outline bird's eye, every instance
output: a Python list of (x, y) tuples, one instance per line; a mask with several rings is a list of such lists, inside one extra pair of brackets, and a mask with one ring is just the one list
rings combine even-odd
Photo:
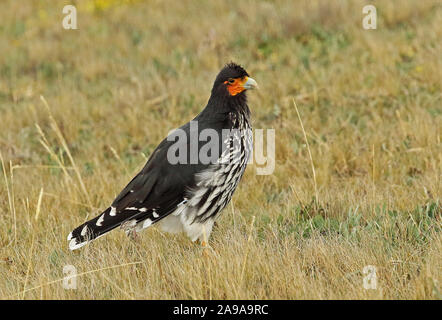
[(228, 81), (229, 84), (232, 84), (236, 81), (232, 78), (229, 78)]

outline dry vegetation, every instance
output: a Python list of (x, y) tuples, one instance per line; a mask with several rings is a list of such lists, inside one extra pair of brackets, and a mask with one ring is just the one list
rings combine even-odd
[[(441, 171), (442, 163), (441, 129), (442, 9), (439, 1), (377, 1), (378, 30), (366, 31), (361, 27), (363, 1), (97, 1), (23, 1), (7, 0), (0, 3), (0, 185), (0, 297), (6, 299), (115, 299), (119, 298), (250, 299), (353, 299), (442, 299)], [(145, 231), (136, 243), (117, 230), (77, 252), (67, 250), (66, 237), (70, 230), (109, 204), (124, 185), (140, 169), (154, 147), (172, 129), (191, 119), (205, 104), (215, 76), (222, 65), (232, 59), (244, 65), (262, 89), (249, 95), (255, 128), (276, 128), (276, 165), (274, 175), (258, 176), (250, 165), (232, 203), (223, 214), (211, 238), (212, 254), (203, 256), (200, 247), (183, 236), (167, 235), (154, 228)], [(62, 5), (73, 2), (78, 8), (79, 31), (62, 30)], [(62, 289), (63, 266), (71, 264), (80, 272), (77, 291)], [(361, 284), (365, 265), (377, 266), (378, 290), (365, 290)], [(317, 200), (308, 150), (292, 99), (296, 100), (311, 149), (316, 174)]]

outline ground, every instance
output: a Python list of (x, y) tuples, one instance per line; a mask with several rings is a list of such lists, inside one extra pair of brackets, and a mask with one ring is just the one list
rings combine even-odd
[[(64, 1), (5, 1), (0, 2), (0, 246), (0, 298), (7, 299), (237, 299), (441, 299), (442, 268), (441, 201), (442, 153), (441, 136), (442, 8), (439, 1), (376, 1), (377, 30), (362, 29), (364, 1), (154, 1), (92, 0), (76, 1), (78, 30), (65, 30), (62, 26)], [(223, 212), (209, 242), (212, 249), (204, 255), (200, 246), (179, 235), (167, 235), (152, 227), (133, 241), (118, 230), (77, 251), (68, 251), (66, 237), (71, 230), (106, 207), (140, 168), (155, 147), (170, 131), (193, 118), (206, 104), (215, 75), (224, 64), (232, 60), (242, 64), (261, 87), (248, 95), (255, 129), (275, 129), (276, 165), (272, 175), (257, 175), (257, 164), (250, 165), (230, 204)], [(63, 267), (78, 273), (76, 290), (65, 289)]]

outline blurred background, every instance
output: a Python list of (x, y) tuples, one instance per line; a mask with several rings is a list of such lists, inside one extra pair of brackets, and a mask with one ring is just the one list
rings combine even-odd
[[(5, 297), (23, 288), (23, 281), (46, 281), (53, 268), (70, 260), (64, 239), (71, 229), (106, 206), (144, 163), (151, 152), (170, 130), (192, 119), (206, 105), (215, 76), (224, 64), (233, 61), (243, 65), (260, 86), (260, 90), (248, 95), (254, 128), (276, 129), (276, 166), (272, 176), (256, 176), (254, 164), (248, 170), (220, 227), (216, 244), (232, 228), (246, 232), (254, 215), (257, 235), (273, 246), (263, 248), (256, 242), (256, 257), (281, 245), (275, 234), (293, 239), (310, 239), (314, 233), (353, 236), (356, 244), (363, 237), (358, 232), (375, 235), (379, 242), (357, 252), (372, 253), (379, 248), (377, 264), (389, 270), (390, 260), (418, 259), (428, 243), (432, 243), (431, 252), (441, 252), (440, 214), (442, 151), (441, 63), (442, 3), (434, 0), (370, 1), (145, 1), (129, 0), (25, 1), (1, 0), (0, 5), (0, 149), (3, 174), (0, 184), (0, 213), (5, 216), (0, 223), (0, 246), (4, 246), (3, 258), (23, 263), (13, 268), (14, 275), (0, 290)], [(284, 292), (275, 289), (297, 281), (255, 279), (258, 273), (247, 274), (252, 285), (235, 292), (240, 298), (371, 297), (369, 293), (332, 287), (336, 271), (353, 266), (344, 257), (350, 253), (337, 250), (340, 265), (318, 280), (316, 290), (309, 290), (310, 278), (297, 277), (305, 291), (287, 286)], [(429, 268), (425, 277), (408, 265), (395, 274), (383, 276), (390, 288), (374, 297), (427, 298), (441, 297), (436, 280), (441, 281), (440, 269)], [(193, 291), (187, 287), (161, 289), (160, 284), (149, 284), (157, 289), (149, 297), (207, 297), (205, 291)], [(44, 263), (40, 277), (27, 270), (26, 258), (35, 239), (39, 239)], [(77, 30), (64, 30), (62, 8), (69, 3), (77, 8)], [(377, 8), (377, 30), (364, 30), (362, 8), (369, 3)], [(310, 145), (315, 173), (313, 178), (311, 163), (293, 99), (297, 104)], [(211, 297), (231, 298), (230, 289), (220, 284)], [(434, 255), (428, 253), (429, 261), (413, 260), (416, 266), (435, 265)], [(100, 297), (126, 297), (116, 290)], [(9, 263), (0, 265), (0, 273), (10, 274)], [(283, 253), (292, 262), (299, 251)], [(276, 258), (272, 266), (287, 265), (287, 261)], [(379, 230), (365, 228), (372, 223), (381, 226)], [(54, 297), (71, 297), (63, 290)], [(155, 233), (148, 236), (158, 240), (167, 241)], [(410, 282), (398, 284), (408, 273)], [(233, 212), (240, 212), (242, 217), (235, 220)], [(42, 297), (52, 297), (45, 290)]]

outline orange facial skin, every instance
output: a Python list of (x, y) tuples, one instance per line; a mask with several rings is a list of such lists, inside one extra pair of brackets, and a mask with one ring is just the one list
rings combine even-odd
[(247, 82), (248, 78), (247, 76), (243, 76), (245, 77), (232, 79), (234, 81), (232, 82), (227, 81), (223, 82), (227, 85), (228, 92), (229, 90), (230, 95), (234, 96), (241, 92), (245, 90), (246, 89), (242, 86)]

